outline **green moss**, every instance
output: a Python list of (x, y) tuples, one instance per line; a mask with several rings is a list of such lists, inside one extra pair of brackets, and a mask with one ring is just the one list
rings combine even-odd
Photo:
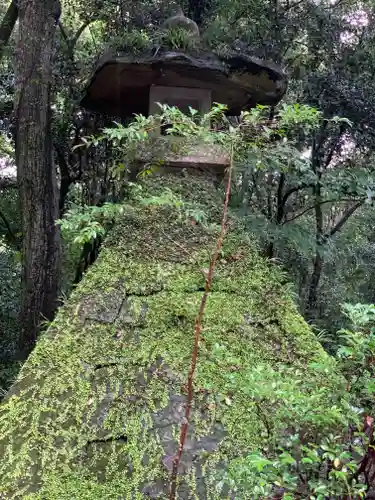
[[(193, 342), (194, 324), (204, 288), (204, 272), (218, 235), (183, 220), (172, 208), (135, 206), (109, 236), (98, 260), (88, 271), (66, 305), (62, 307), (48, 332), (41, 338), (0, 410), (0, 494), (1, 498), (84, 499), (143, 498), (147, 493), (154, 498), (167, 497), (171, 460), (177, 448), (179, 427), (183, 417), (184, 390)], [(263, 445), (268, 438), (254, 406), (244, 394), (231, 394), (227, 380), (233, 366), (245, 372), (267, 362), (274, 369), (288, 364), (296, 370), (303, 369), (310, 384), (325, 385), (330, 392), (339, 382), (333, 373), (325, 381), (306, 366), (312, 361), (322, 361), (327, 357), (283, 288), (278, 271), (265, 263), (258, 255), (254, 246), (232, 221), (217, 267), (212, 292), (207, 303), (195, 388), (196, 392), (189, 434), (183, 461), (179, 493), (181, 498), (225, 498), (225, 492), (216, 492), (217, 478), (230, 459)], [(219, 222), (220, 198), (210, 184), (199, 178), (165, 177), (144, 188), (157, 192), (167, 185), (185, 199), (205, 204), (212, 221)], [(216, 359), (214, 353), (218, 346), (227, 353), (223, 359)], [(303, 397), (310, 398), (309, 389)]]

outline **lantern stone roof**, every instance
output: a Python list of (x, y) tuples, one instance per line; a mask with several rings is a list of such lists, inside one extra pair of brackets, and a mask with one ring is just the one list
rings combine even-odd
[(281, 68), (274, 64), (254, 57), (234, 52), (226, 55), (218, 55), (211, 52), (203, 51), (192, 53), (160, 47), (154, 47), (144, 53), (136, 55), (125, 52), (112, 51), (101, 57), (87, 86), (81, 104), (85, 108), (111, 115), (122, 117), (130, 117), (135, 113), (149, 114), (149, 92), (152, 85), (207, 89), (211, 91), (212, 101), (228, 105), (228, 114), (237, 115), (241, 110), (260, 104), (272, 105), (278, 103), (287, 89), (287, 79)]

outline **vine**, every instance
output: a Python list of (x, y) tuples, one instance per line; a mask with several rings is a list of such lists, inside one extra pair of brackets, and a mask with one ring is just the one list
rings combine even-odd
[(227, 226), (229, 200), (230, 198), (231, 182), (233, 167), (233, 143), (231, 146), (230, 160), (223, 213), (221, 225), (221, 230), (218, 238), (216, 247), (212, 255), (208, 272), (206, 273), (205, 288), (201, 301), (199, 311), (195, 322), (194, 343), (192, 351), (190, 367), (187, 382), (187, 399), (185, 411), (185, 417), (180, 429), (180, 435), (178, 451), (174, 459), (170, 482), (170, 500), (175, 500), (176, 495), (178, 471), (179, 466), (183, 452), (189, 425), (189, 421), (194, 397), (194, 378), (196, 370), (198, 354), (205, 309), (207, 301), (211, 288), (216, 264), (223, 242)]

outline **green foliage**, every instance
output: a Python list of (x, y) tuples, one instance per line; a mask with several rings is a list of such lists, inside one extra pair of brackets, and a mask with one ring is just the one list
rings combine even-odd
[(296, 103), (292, 105), (288, 105), (287, 103), (281, 103), (278, 113), (278, 117), (285, 128), (290, 128), (296, 126), (300, 127), (302, 123), (305, 130), (313, 129), (317, 127), (322, 117), (322, 112), (313, 107), (309, 106), (305, 104), (300, 104)]
[[(220, 223), (221, 197), (208, 178), (193, 175), (179, 176), (147, 177), (142, 181), (144, 197), (152, 200), (153, 204), (134, 206), (134, 212), (121, 217), (114, 231), (108, 236), (96, 265), (91, 267), (64, 307), (59, 312), (49, 331), (41, 339), (22, 372), (19, 396), (7, 401), (2, 412), (1, 443), (5, 458), (0, 461), (2, 493), (6, 494), (32, 485), (35, 476), (27, 473), (34, 468), (33, 450), (40, 450), (43, 467), (35, 495), (50, 498), (103, 498), (143, 496), (144, 481), (160, 484), (160, 478), (168, 482), (168, 475), (162, 461), (171, 443), (171, 434), (164, 424), (175, 411), (175, 394), (179, 394), (190, 358), (191, 338), (205, 280), (202, 270), (206, 268), (217, 237), (198, 225), (188, 225), (178, 219), (180, 210), (172, 201), (182, 199), (185, 206), (201, 201), (213, 222)], [(262, 393), (261, 382), (271, 364), (273, 371), (268, 380), (275, 381), (279, 372), (278, 400), (283, 397), (291, 378), (301, 380), (301, 372), (310, 382), (296, 382), (296, 388), (304, 393), (306, 403), (312, 391), (319, 404), (325, 399), (329, 418), (334, 417), (329, 396), (340, 382), (332, 372), (317, 375), (317, 370), (307, 365), (311, 360), (323, 362), (327, 357), (296, 310), (280, 280), (280, 272), (261, 259), (237, 220), (230, 218), (230, 230), (226, 237), (215, 275), (212, 294), (207, 303), (207, 312), (196, 383), (196, 396), (189, 429), (191, 442), (197, 443), (207, 437), (208, 451), (199, 450), (206, 465), (203, 478), (205, 489), (196, 480), (199, 469), (194, 462), (184, 477), (186, 486), (198, 498), (218, 498), (221, 494), (214, 491), (216, 480), (214, 474), (231, 459), (268, 444), (269, 438), (258, 410), (243, 391), (236, 391), (230, 375), (237, 371), (245, 378), (248, 373), (257, 381), (266, 411), (270, 414), (272, 392)], [(21, 449), (13, 447), (22, 429), (30, 420), (34, 424)], [(299, 393), (283, 407), (280, 400), (280, 416), (290, 407), (296, 411), (303, 406)], [(94, 453), (77, 468), (76, 457), (86, 450), (89, 439)], [(168, 206), (159, 204), (158, 197), (171, 190), (176, 195), (167, 197)], [(137, 464), (136, 474), (124, 474), (124, 470), (130, 463)], [(111, 438), (108, 446), (91, 442), (103, 436)], [(163, 376), (149, 376), (150, 368), (155, 366)], [(100, 410), (110, 397), (104, 422)], [(121, 309), (122, 313), (108, 322), (108, 315)], [(282, 422), (274, 422), (274, 429), (284, 431)], [(132, 395), (142, 395), (141, 399), (131, 402)], [(36, 432), (42, 423), (47, 432)], [(117, 436), (127, 436), (126, 440), (116, 441)], [(19, 488), (19, 476), (26, 479)], [(173, 436), (176, 426), (172, 423), (170, 428)], [(33, 405), (28, 404), (28, 397), (32, 397)]]
[(156, 206), (170, 206), (179, 209), (182, 207), (183, 203), (180, 197), (179, 197), (169, 189), (166, 189), (161, 195), (157, 195), (149, 197), (141, 198), (140, 201), (143, 205)]
[(111, 39), (110, 48), (120, 51), (122, 51), (134, 54), (138, 54), (144, 52), (151, 47), (152, 42), (148, 33), (144, 30), (131, 30), (121, 34)]
[[(227, 127), (225, 131), (218, 131), (211, 129), (208, 125), (227, 122), (225, 116), (226, 107), (220, 104), (215, 104), (210, 112), (202, 116), (198, 114), (196, 110), (190, 109), (190, 114), (186, 115), (177, 108), (166, 105), (160, 105), (160, 113), (156, 115), (147, 117), (140, 115), (135, 115), (134, 120), (126, 126), (116, 122), (113, 127), (105, 127), (100, 135), (85, 137), (77, 147), (91, 147), (98, 148), (104, 143), (110, 145), (112, 149), (113, 165), (111, 173), (123, 183), (127, 175), (141, 159), (144, 167), (139, 176), (150, 173), (165, 163), (166, 154), (185, 154), (198, 145), (205, 144), (210, 147), (221, 146), (229, 148), (232, 143), (239, 140), (240, 127), (236, 129)], [(167, 127), (167, 135), (155, 134), (161, 127)]]
[(145, 206), (166, 207), (170, 207), (175, 209), (179, 219), (187, 221), (193, 221), (206, 227), (208, 223), (208, 214), (204, 204), (190, 203), (185, 201), (170, 189), (167, 188), (157, 195), (149, 196), (142, 193), (142, 189), (138, 189), (142, 186), (138, 186), (135, 195), (133, 195), (134, 200), (137, 200), (140, 204)]
[[(16, 380), (21, 367), (21, 363), (14, 360), (14, 359), (9, 358), (4, 360), (2, 358), (0, 361), (0, 402), (6, 394), (12, 385)], [(15, 329), (9, 336), (9, 340), (14, 343), (14, 338), (17, 334), (19, 332)]]
[(15, 318), (17, 317), (19, 305), (20, 285), (20, 264), (19, 260), (10, 247), (5, 244), (1, 239), (0, 241), (0, 310), (1, 314)]
[(352, 404), (362, 408), (367, 413), (372, 414), (374, 407), (373, 403), (375, 391), (375, 370), (373, 362), (375, 355), (375, 306), (359, 304), (354, 305), (346, 304), (343, 308), (345, 314), (349, 319), (352, 325), (352, 329), (342, 329), (338, 332), (338, 336), (337, 340), (339, 344), (336, 355), (340, 362), (340, 367), (348, 382), (350, 389), (350, 393), (353, 400)]
[(82, 246), (86, 243), (90, 243), (98, 237), (102, 237), (117, 218), (124, 213), (124, 206), (118, 204), (106, 203), (102, 206), (74, 206), (65, 213), (64, 218), (57, 221), (61, 228), (63, 237), (66, 241), (74, 245)]
[[(269, 256), (275, 257), (289, 269), (299, 295), (301, 307), (305, 307), (314, 253), (324, 254), (325, 263), (320, 281), (319, 300), (313, 320), (325, 328), (330, 328), (330, 322), (341, 322), (339, 303), (343, 297), (348, 301), (372, 300), (372, 267), (369, 258), (363, 259), (364, 249), (359, 245), (342, 245), (344, 238), (338, 235), (317, 248), (314, 215), (315, 199), (311, 185), (317, 179), (312, 171), (310, 150), (313, 144), (318, 144), (322, 159), (333, 158), (328, 168), (323, 170), (323, 213), (325, 229), (329, 229), (349, 202), (364, 199), (371, 203), (373, 187), (372, 161), (374, 118), (374, 32), (370, 21), (375, 13), (372, 2), (346, 1), (333, 2), (326, 0), (316, 3), (310, 0), (279, 2), (276, 10), (271, 0), (252, 0), (245, 5), (239, 0), (220, 0), (212, 3), (204, 0), (193, 7), (186, 1), (181, 5), (185, 13), (199, 23), (206, 47), (228, 54), (235, 52), (253, 55), (279, 63), (287, 70), (289, 77), (288, 93), (274, 116), (278, 122), (284, 114), (285, 130), (279, 130), (279, 136), (288, 140), (286, 145), (268, 130), (271, 124), (263, 124), (263, 132), (274, 139), (261, 150), (245, 158), (236, 182), (237, 191), (232, 198), (236, 197), (250, 231), (254, 231), (261, 240)], [(58, 29), (58, 55), (55, 65), (59, 106), (53, 121), (62, 123), (57, 139), (64, 150), (69, 152), (75, 132), (74, 116), (71, 112), (78, 97), (74, 95), (88, 77), (93, 59), (103, 52), (108, 39), (114, 40), (115, 48), (138, 52), (165, 44), (173, 49), (188, 48), (193, 39), (187, 31), (177, 29), (162, 33), (160, 26), (171, 13), (171, 2), (146, 0), (138, 2), (89, 0), (86, 4), (78, 0), (63, 0), (62, 23), (71, 42), (84, 24), (89, 23), (72, 47), (73, 61), (69, 55), (68, 45)], [(112, 160), (102, 143), (88, 168), (81, 183), (100, 183), (105, 176), (105, 163)], [(11, 59), (7, 56), (1, 69), (1, 101), (12, 101), (14, 82)], [(277, 195), (283, 173), (286, 177), (284, 195), (291, 189), (299, 189), (289, 198), (285, 208), (285, 218), (279, 223), (277, 212), (279, 202)], [(122, 182), (130, 163), (115, 157), (117, 178)], [(360, 278), (350, 262), (361, 260), (365, 268)], [(325, 129), (315, 126), (318, 115), (326, 121)], [(69, 164), (73, 179), (77, 168), (78, 160)], [(262, 116), (269, 118), (270, 109), (263, 109)], [(345, 149), (350, 142), (354, 145), (353, 153)], [(163, 160), (163, 152), (150, 168)], [(254, 168), (259, 158), (262, 168)], [(304, 155), (301, 162), (297, 150)], [(351, 218), (360, 219), (358, 212)], [(92, 133), (83, 129), (81, 134)]]
[[(309, 273), (310, 259), (319, 252), (327, 262), (334, 258), (335, 240), (330, 235), (330, 229), (346, 214), (341, 205), (367, 198), (375, 180), (371, 164), (358, 164), (355, 168), (350, 164), (317, 172), (312, 155), (301, 149), (301, 137), (310, 137), (328, 128), (333, 134), (343, 126), (349, 126), (346, 119), (339, 117), (325, 118), (319, 110), (304, 104), (282, 104), (273, 111), (273, 119), (269, 120), (271, 109), (267, 106), (258, 106), (251, 110), (243, 112), (236, 122), (227, 118), (225, 105), (215, 104), (211, 111), (203, 116), (193, 109), (186, 115), (177, 108), (160, 104), (160, 114), (147, 117), (138, 114), (129, 125), (116, 124), (112, 127), (105, 127), (100, 136), (92, 136), (84, 140), (85, 145), (99, 148), (104, 142), (113, 148), (113, 174), (124, 184), (135, 163), (144, 162), (145, 166), (140, 176), (148, 175), (162, 167), (168, 154), (187, 154), (198, 146), (219, 147), (227, 152), (232, 150), (235, 171), (231, 202), (231, 209), (236, 211), (249, 231), (256, 235), (264, 248), (273, 247), (270, 257), (280, 257), (283, 262), (288, 263), (291, 274), (300, 288), (300, 305), (305, 306), (308, 280), (305, 275)], [(322, 207), (326, 232), (318, 241), (315, 232), (314, 212), (317, 205)], [(326, 309), (331, 305), (338, 310), (338, 302), (321, 301)], [(161, 127), (166, 127), (166, 135), (153, 134)], [(319, 201), (316, 197), (314, 189), (318, 182), (320, 187)], [(358, 297), (347, 297), (354, 301)], [(335, 288), (329, 287), (331, 293)]]
[[(250, 193), (245, 194), (240, 183), (239, 201), (232, 203), (236, 196), (235, 191), (231, 204), (233, 208), (241, 207), (239, 213), (248, 229), (260, 237), (265, 244), (271, 241), (277, 241), (287, 247), (298, 248), (309, 256), (315, 248), (315, 238), (304, 225), (304, 221), (286, 225), (284, 224), (294, 218), (294, 214), (287, 216), (286, 210), (281, 221), (277, 219), (277, 183), (271, 184), (267, 181), (271, 171), (276, 180), (277, 175), (287, 176), (288, 188), (293, 188), (301, 183), (310, 184), (317, 178), (311, 169), (310, 159), (302, 157), (294, 136), (297, 128), (316, 129), (321, 123), (321, 113), (314, 108), (304, 105), (281, 105), (276, 113), (274, 122), (270, 125), (266, 118), (270, 111), (268, 106), (258, 106), (252, 110), (243, 112), (237, 124), (231, 123), (225, 116), (226, 107), (216, 103), (210, 112), (202, 116), (192, 108), (187, 116), (177, 108), (166, 105), (160, 105), (160, 114), (153, 116), (136, 115), (134, 120), (126, 126), (116, 123), (114, 127), (104, 128), (101, 135), (85, 138), (84, 145), (98, 147), (103, 141), (112, 145), (115, 159), (113, 171), (118, 178), (123, 180), (127, 172), (132, 171), (132, 164), (141, 158), (147, 164), (139, 176), (147, 175), (164, 164), (167, 153), (184, 154), (204, 143), (208, 147), (220, 147), (227, 151), (232, 150), (236, 175), (244, 182), (248, 182)], [(244, 201), (241, 197), (246, 200), (248, 196), (253, 208), (252, 213), (243, 213)], [(269, 206), (264, 208), (264, 199), (270, 196), (269, 189), (273, 191), (272, 211)], [(163, 136), (152, 134), (162, 126), (167, 127), (167, 134)], [(299, 210), (303, 211), (303, 204)]]
[(13, 157), (14, 153), (14, 148), (13, 150), (12, 144), (8, 137), (5, 135), (0, 134), (0, 154), (8, 156)]
[[(339, 427), (343, 422), (347, 423), (355, 417), (350, 410), (343, 386), (343, 393), (339, 395), (327, 393), (327, 387), (317, 388), (317, 380), (309, 380), (304, 377), (303, 370), (293, 369), (294, 378), (292, 378), (290, 368), (282, 365), (277, 371), (268, 365), (260, 365), (255, 369), (241, 370), (228, 376), (228, 382), (233, 393), (239, 392), (246, 396), (250, 405), (254, 404), (259, 411), (259, 416), (265, 425), (265, 432), (271, 435), (276, 422), (288, 422), (288, 433), (292, 435), (297, 434), (303, 435), (305, 439), (310, 438), (315, 438), (328, 429)], [(322, 383), (327, 373), (332, 373), (335, 369), (335, 365), (328, 359), (325, 365), (314, 365), (317, 377), (321, 377)], [(325, 407), (327, 399), (333, 402), (329, 411)], [(307, 402), (303, 396), (307, 391), (310, 396)]]
[[(173, 149), (177, 152), (183, 152), (184, 148), (199, 144), (218, 145), (229, 148), (231, 144), (234, 148), (234, 155), (239, 167), (251, 158), (255, 160), (254, 169), (259, 170), (265, 170), (280, 165), (288, 158), (289, 164), (297, 169), (295, 174), (300, 174), (302, 170), (307, 171), (306, 162), (300, 159), (300, 151), (292, 144), (277, 144), (272, 148), (274, 138), (285, 134), (285, 128), (298, 124), (301, 128), (307, 122), (309, 126), (318, 125), (319, 114), (315, 109), (305, 106), (302, 112), (300, 107), (290, 107), (284, 106), (278, 115), (277, 126), (270, 128), (264, 120), (265, 113), (269, 112), (269, 108), (261, 105), (250, 111), (243, 112), (237, 126), (232, 125), (225, 116), (226, 106), (215, 103), (211, 111), (201, 117), (195, 109), (190, 108), (190, 114), (186, 115), (177, 108), (166, 105), (160, 105), (160, 114), (147, 117), (140, 115), (136, 115), (133, 121), (127, 126), (117, 123), (112, 127), (104, 128), (101, 135), (85, 138), (81, 145), (92, 146), (97, 146), (103, 141), (109, 141), (122, 158), (126, 157), (129, 162), (144, 155), (152, 161), (160, 161), (160, 152), (165, 153), (166, 148)], [(167, 127), (167, 135), (155, 137), (153, 133), (161, 127)], [(171, 141), (170, 137), (178, 137), (185, 141)], [(119, 168), (125, 168), (122, 161)]]
[(173, 50), (182, 50), (186, 52), (193, 52), (199, 49), (200, 45), (200, 40), (187, 30), (180, 27), (172, 27), (165, 30), (161, 31), (157, 34), (156, 39), (157, 43), (166, 48)]
[[(109, 38), (113, 48), (137, 54), (161, 46), (176, 50), (196, 51), (200, 45), (187, 31), (177, 28), (162, 32), (157, 28), (169, 13), (169, 2), (88, 1), (64, 0), (62, 20), (69, 44), (58, 29), (55, 69), (54, 142), (64, 151), (72, 180), (80, 170), (79, 187), (102, 183), (110, 162), (109, 176), (121, 189), (125, 186), (140, 203), (158, 211), (166, 207), (175, 209), (178, 216), (206, 225), (208, 217), (205, 208), (198, 203), (188, 204), (167, 189), (152, 197), (126, 182), (135, 160), (142, 155), (147, 165), (138, 177), (147, 177), (163, 165), (166, 151), (179, 154), (194, 148), (197, 142), (234, 149), (235, 173), (231, 206), (248, 232), (256, 235), (268, 254), (287, 269), (294, 280), (301, 307), (305, 306), (312, 259), (317, 253), (324, 257), (315, 321), (322, 330), (319, 339), (336, 356), (337, 366), (344, 373), (351, 388), (348, 397), (352, 405), (371, 410), (374, 389), (371, 360), (374, 354), (373, 306), (346, 306), (344, 312), (355, 326), (347, 325), (336, 333), (343, 320), (339, 305), (343, 301), (373, 300), (375, 293), (372, 225), (375, 214), (371, 205), (375, 188), (374, 177), (374, 35), (372, 23), (350, 22), (360, 11), (372, 20), (375, 6), (368, 2), (293, 1), (279, 2), (277, 10), (270, 0), (221, 0), (217, 2), (196, 2), (202, 10), (203, 40), (217, 50), (230, 54), (234, 49), (281, 63), (291, 76), (286, 100), (273, 110), (263, 105), (245, 112), (236, 123), (225, 118), (225, 108), (217, 105), (205, 118), (193, 110), (187, 117), (176, 108), (161, 107), (159, 117), (138, 117), (128, 126), (106, 127), (99, 139), (96, 132), (86, 132), (82, 110), (74, 111), (78, 92), (89, 75), (93, 55), (100, 56)], [(324, 456), (323, 446), (333, 447), (335, 436), (326, 429), (326, 439), (306, 444), (298, 431), (294, 444), (277, 451), (276, 445), (263, 456), (253, 455), (235, 464), (231, 473), (241, 487), (247, 485), (247, 493), (276, 486), (300, 492), (302, 475), (311, 495), (340, 496), (350, 493), (345, 484), (352, 467), (352, 457), (345, 456), (349, 445), (341, 441), (331, 457)], [(1, 352), (10, 360), (18, 332), (19, 282), (20, 272), (18, 248), (22, 237), (16, 196), (10, 192), (1, 192), (0, 207), (15, 238), (11, 236), (4, 222), (0, 219), (0, 234), (6, 238), (5, 252), (0, 249), (0, 308)], [(308, 418), (297, 397), (306, 381), (286, 387), (274, 373), (249, 371), (229, 379), (227, 385), (264, 411), (267, 423), (272, 422), (274, 413)], [(70, 209), (60, 222), (66, 244), (76, 249), (104, 234), (125, 208), (107, 203), (101, 207), (77, 206)], [(363, 201), (366, 207), (355, 214), (338, 233), (317, 245), (315, 211), (317, 199), (313, 188), (320, 185), (325, 237), (353, 202)], [(14, 78), (9, 50), (1, 64), (0, 100), (2, 105), (13, 102)], [(13, 155), (8, 116), (4, 111), (1, 122), (0, 154)], [(330, 412), (322, 414), (318, 405), (311, 412), (313, 421), (305, 423), (311, 432), (323, 424), (320, 419), (327, 418), (329, 426), (335, 422)], [(88, 163), (72, 145), (85, 133), (94, 133), (86, 142), (92, 155)], [(8, 386), (14, 374), (12, 364), (0, 370), (0, 385)], [(151, 132), (161, 124), (167, 127), (167, 136), (154, 139)], [(319, 485), (313, 483), (320, 470), (327, 471), (329, 479), (320, 477)], [(330, 461), (340, 460), (340, 468), (327, 469)], [(87, 21), (88, 25), (76, 41), (73, 37)], [(318, 157), (322, 160), (318, 168), (320, 179), (312, 164)], [(354, 497), (356, 485), (350, 482), (351, 493)], [(262, 460), (268, 461), (258, 472)]]
[[(250, 405), (255, 404), (268, 432), (273, 428), (276, 422), (283, 421), (287, 432), (276, 442), (270, 440), (265, 449), (234, 460), (231, 465), (224, 480), (245, 495), (250, 491), (260, 499), (279, 491), (286, 499), (302, 498), (317, 499), (350, 497), (364, 498), (368, 487), (363, 476), (357, 477), (358, 464), (371, 444), (367, 435), (362, 430), (361, 416), (373, 413), (375, 407), (373, 401), (375, 391), (373, 361), (375, 354), (375, 305), (355, 304), (345, 304), (342, 309), (354, 328), (339, 330), (335, 359), (328, 363), (315, 363), (311, 365), (322, 377), (332, 371), (332, 366), (344, 376), (346, 381), (338, 392), (330, 395), (311, 386), (309, 401), (302, 401), (301, 395), (310, 384), (302, 372), (294, 379), (285, 375), (291, 368), (283, 367), (277, 372), (268, 366), (247, 372), (237, 371), (229, 376), (234, 398), (237, 390), (247, 397)], [(328, 399), (333, 402), (328, 412), (319, 402)], [(216, 349), (220, 359), (226, 353), (221, 349)]]
[[(221, 104), (215, 103), (210, 111), (206, 114), (202, 116), (198, 114), (197, 110), (190, 108), (190, 114), (186, 115), (176, 107), (172, 107), (165, 104), (159, 104), (160, 109), (160, 113), (152, 116), (146, 117), (142, 115), (135, 115), (133, 121), (129, 124), (125, 126), (119, 123), (115, 123), (115, 127), (108, 127), (103, 129), (103, 135), (96, 137), (91, 137), (85, 141), (86, 145), (92, 145), (97, 146), (101, 140), (110, 140), (115, 147), (128, 147), (137, 145), (139, 147), (139, 143), (148, 142), (153, 138), (152, 133), (162, 126), (168, 126), (167, 135), (199, 138), (204, 141), (220, 142), (225, 135), (215, 130), (210, 130), (209, 125), (211, 122), (218, 123), (225, 121), (225, 116), (226, 106)], [(160, 136), (158, 140), (166, 140), (165, 136)]]
[(19, 329), (20, 327), (18, 318), (20, 306), (21, 280), (21, 267), (18, 259), (10, 247), (0, 240), (0, 400), (9, 388), (18, 373), (19, 365), (15, 360), (17, 352)]
[(353, 446), (340, 442), (341, 437), (331, 434), (326, 436), (320, 444), (313, 444), (303, 445), (298, 435), (289, 437), (289, 448), (279, 448), (279, 453), (276, 457), (269, 459), (266, 455), (254, 452), (243, 458), (233, 461), (229, 470), (227, 478), (229, 484), (242, 486), (242, 491), (252, 492), (255, 498), (267, 498), (277, 491), (282, 494), (282, 500), (293, 500), (297, 498), (304, 498), (314, 500), (323, 500), (327, 498), (343, 498), (347, 495), (358, 499), (366, 496), (366, 486), (352, 479), (357, 467), (357, 463), (352, 453), (363, 454), (363, 446)]
[(9, 189), (4, 191), (0, 191), (0, 239), (4, 238), (7, 244), (12, 247), (16, 251), (18, 251), (20, 247), (22, 239), (21, 222), (21, 216), (19, 206), (19, 202), (18, 191), (15, 189)]
[(342, 308), (345, 315), (349, 320), (352, 325), (355, 329), (362, 329), (367, 327), (374, 323), (375, 323), (375, 305), (363, 304), (358, 303), (353, 305), (351, 304), (343, 304)]
[(172, 50), (181, 50), (187, 52), (194, 52), (198, 50), (201, 44), (199, 39), (186, 29), (177, 26), (161, 30), (151, 31), (147, 31), (143, 29), (132, 29), (111, 38), (110, 44), (110, 48), (118, 51), (125, 52), (135, 55), (143, 53), (152, 49), (152, 47), (159, 47)]

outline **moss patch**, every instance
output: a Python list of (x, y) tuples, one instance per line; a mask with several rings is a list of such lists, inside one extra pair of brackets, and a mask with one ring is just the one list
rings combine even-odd
[[(185, 385), (191, 352), (195, 319), (204, 287), (204, 273), (218, 233), (186, 220), (172, 207), (145, 207), (136, 204), (110, 234), (98, 260), (88, 271), (66, 305), (62, 307), (48, 332), (41, 338), (0, 410), (0, 497), (5, 498), (76, 499), (167, 498), (168, 480), (178, 440), (179, 428), (184, 416)], [(310, 361), (322, 361), (327, 357), (283, 289), (279, 274), (259, 257), (251, 241), (231, 222), (231, 230), (226, 238), (207, 305), (196, 381), (193, 414), (180, 472), (179, 498), (226, 498), (229, 493), (216, 487), (229, 460), (261, 446), (269, 439), (256, 410), (244, 395), (228, 393), (227, 375), (234, 369), (245, 372), (267, 362), (275, 369), (286, 364), (305, 371), (305, 377), (332, 392), (339, 381), (333, 373), (324, 380), (306, 367)], [(204, 204), (212, 222), (219, 222), (221, 198), (209, 182), (199, 178), (165, 177), (152, 180), (152, 190), (156, 193), (168, 186), (185, 199)], [(213, 354), (218, 346), (225, 349), (227, 356), (218, 361)]]

